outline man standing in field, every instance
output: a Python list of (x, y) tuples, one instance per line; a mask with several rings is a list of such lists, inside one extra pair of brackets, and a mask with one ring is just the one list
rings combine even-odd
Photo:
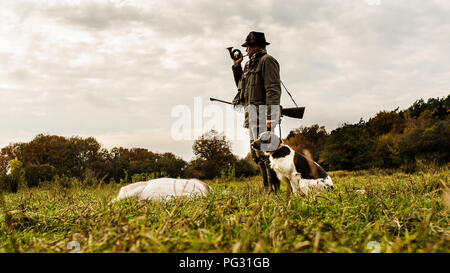
[[(241, 46), (246, 47), (246, 51), (250, 60), (245, 65), (243, 70), (241, 64), (243, 56), (234, 62), (232, 69), (235, 81), (238, 88), (238, 95), (233, 102), (234, 105), (243, 105), (245, 108), (245, 118), (244, 127), (249, 129), (250, 141), (257, 139), (259, 134), (266, 131), (274, 131), (275, 126), (280, 122), (280, 102), (281, 92), (279, 66), (278, 62), (266, 52), (266, 45), (271, 44), (266, 41), (264, 33), (251, 31), (247, 37), (245, 43)], [(264, 184), (265, 190), (269, 192), (278, 190), (280, 186), (280, 182), (277, 177), (275, 172), (270, 168), (269, 158), (261, 151), (255, 150), (250, 146), (252, 158), (259, 165)]]

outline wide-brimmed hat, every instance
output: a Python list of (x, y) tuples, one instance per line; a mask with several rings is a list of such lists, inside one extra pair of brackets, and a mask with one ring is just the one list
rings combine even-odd
[(244, 44), (242, 44), (242, 47), (246, 47), (250, 45), (267, 45), (271, 44), (267, 42), (266, 41), (264, 33), (252, 31), (252, 32), (249, 33)]

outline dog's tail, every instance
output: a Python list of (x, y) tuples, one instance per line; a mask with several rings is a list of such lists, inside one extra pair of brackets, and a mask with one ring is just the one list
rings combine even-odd
[(307, 162), (311, 171), (312, 176), (314, 177), (318, 177), (318, 172), (317, 167), (314, 162), (314, 160), (311, 154), (308, 149), (303, 149), (303, 153), (307, 160)]

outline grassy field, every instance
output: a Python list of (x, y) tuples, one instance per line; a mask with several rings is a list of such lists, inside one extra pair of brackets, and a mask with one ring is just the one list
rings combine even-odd
[(214, 194), (204, 198), (182, 199), (165, 202), (141, 202), (126, 200), (110, 205), (110, 201), (118, 192), (120, 185), (102, 185), (86, 188), (79, 187), (65, 188), (53, 185), (45, 185), (39, 188), (22, 190), (15, 194), (4, 194), (0, 217), (0, 252), (71, 252), (67, 248), (68, 242), (75, 241), (79, 243), (81, 252), (369, 252), (368, 243), (379, 245), (381, 252), (449, 252), (449, 174), (448, 168), (432, 173), (418, 173), (410, 175), (398, 172), (389, 173), (377, 171), (351, 172), (337, 172), (331, 173), (336, 189), (304, 197), (288, 196), (284, 186), (279, 194), (266, 195), (261, 191), (262, 183), (258, 177), (231, 182), (218, 180), (206, 181), (214, 190)]

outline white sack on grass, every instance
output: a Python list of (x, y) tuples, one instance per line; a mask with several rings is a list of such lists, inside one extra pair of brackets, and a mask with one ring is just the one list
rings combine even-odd
[(141, 200), (164, 200), (177, 197), (188, 196), (196, 196), (198, 195), (205, 196), (212, 192), (211, 187), (202, 181), (195, 179), (184, 179), (162, 178), (141, 182), (136, 182), (121, 188), (117, 197), (114, 201), (117, 201), (126, 198), (132, 197)]

